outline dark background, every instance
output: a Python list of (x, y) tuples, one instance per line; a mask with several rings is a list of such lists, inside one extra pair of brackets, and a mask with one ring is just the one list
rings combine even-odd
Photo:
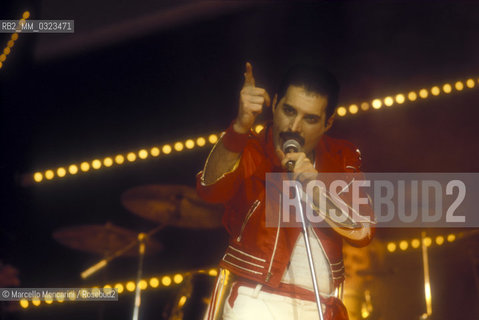
[[(298, 62), (317, 63), (327, 66), (337, 76), (342, 87), (340, 105), (346, 105), (466, 79), (472, 76), (476, 81), (476, 88), (368, 112), (338, 119), (330, 135), (351, 140), (360, 148), (363, 155), (363, 170), (373, 172), (479, 172), (478, 118), (479, 36), (479, 6), (478, 2), (442, 1), (281, 2), (113, 1), (1, 1), (0, 19), (18, 19), (25, 10), (31, 11), (31, 19), (75, 19), (75, 34), (21, 34), (0, 71), (1, 145), (0, 260), (19, 268), (22, 287), (73, 287), (134, 279), (137, 260), (124, 258), (111, 263), (107, 269), (86, 282), (81, 281), (79, 273), (99, 259), (94, 256), (66, 248), (52, 240), (51, 233), (60, 227), (111, 222), (138, 232), (152, 229), (155, 224), (135, 216), (120, 205), (120, 194), (129, 188), (149, 183), (194, 185), (195, 173), (201, 169), (210, 147), (182, 152), (28, 186), (20, 184), (24, 174), (185, 139), (223, 130), (235, 116), (245, 61), (252, 61), (257, 85), (273, 93), (279, 78), (288, 66)], [(475, 238), (431, 250), (431, 271), (435, 319), (478, 319), (479, 296), (471, 257), (478, 254)], [(155, 238), (165, 244), (164, 252), (145, 261), (145, 275), (152, 275), (217, 265), (226, 244), (226, 234), (221, 230), (185, 230), (169, 228)], [(383, 290), (377, 304), (386, 319), (415, 319), (424, 312), (420, 255), (417, 251), (386, 256), (386, 265), (395, 270), (395, 274), (378, 278)], [(4, 316), (21, 319), (46, 319), (51, 317), (125, 319), (131, 315), (132, 294), (126, 294), (115, 304), (69, 304), (33, 307)], [(146, 291), (144, 319), (161, 318), (161, 312), (175, 297), (175, 289)], [(417, 235), (417, 230), (379, 230), (378, 239), (384, 241)], [(0, 48), (5, 46), (11, 34), (0, 34)]]

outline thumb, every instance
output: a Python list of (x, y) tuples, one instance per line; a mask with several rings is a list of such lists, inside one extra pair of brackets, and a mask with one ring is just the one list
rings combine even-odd
[(271, 99), (268, 93), (265, 91), (264, 95), (265, 101), (266, 102), (264, 102), (267, 107), (269, 107), (271, 104)]

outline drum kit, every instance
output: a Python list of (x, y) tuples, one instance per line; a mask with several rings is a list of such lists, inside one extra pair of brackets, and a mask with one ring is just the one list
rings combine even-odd
[[(143, 259), (145, 255), (154, 255), (162, 251), (163, 245), (151, 236), (168, 226), (189, 229), (212, 229), (221, 227), (221, 221), (223, 210), (223, 206), (208, 204), (198, 197), (194, 188), (181, 185), (145, 185), (132, 188), (124, 192), (121, 196), (121, 203), (126, 209), (134, 214), (150, 221), (158, 225), (146, 233), (140, 233), (108, 223), (104, 225), (85, 225), (62, 228), (55, 231), (52, 237), (59, 243), (69, 248), (101, 256), (102, 260), (86, 270), (81, 275), (84, 280), (105, 266), (114, 259), (121, 256), (138, 258), (137, 283), (141, 280), (143, 269)], [(136, 286), (133, 315), (131, 319), (136, 320), (139, 314), (141, 290), (140, 286)], [(189, 281), (185, 281), (185, 288), (191, 291), (191, 276)], [(178, 319), (178, 311), (168, 317)]]
[[(129, 212), (154, 223), (155, 227), (146, 233), (140, 233), (108, 223), (104, 225), (86, 225), (67, 227), (56, 230), (53, 234), (53, 238), (61, 244), (69, 248), (101, 256), (102, 260), (82, 273), (82, 278), (86, 278), (107, 265), (112, 260), (121, 256), (138, 258), (138, 266), (136, 278), (138, 284), (142, 276), (144, 255), (156, 255), (163, 250), (163, 245), (151, 237), (166, 227), (174, 227), (186, 229), (211, 229), (220, 228), (223, 210), (223, 206), (208, 204), (199, 198), (194, 188), (181, 185), (145, 185), (132, 188), (124, 192), (121, 196), (121, 203)], [(181, 297), (190, 296), (196, 290), (193, 277), (202, 272), (190, 272), (180, 290), (177, 300)], [(164, 317), (171, 320), (185, 318), (184, 311), (177, 309), (177, 301), (168, 307)], [(429, 283), (429, 270), (427, 249), (423, 241), (421, 241), (424, 278), (425, 284)], [(132, 319), (137, 320), (141, 301), (140, 297), (141, 291), (140, 286), (136, 286)], [(358, 277), (380, 277), (390, 273), (379, 270), (356, 271)], [(422, 315), (420, 319), (429, 319), (431, 314), (431, 302), (429, 297), (426, 301), (426, 313)], [(477, 237), (479, 231), (475, 230), (460, 233), (460, 238)], [(372, 313), (368, 319), (374, 319)], [(426, 237), (423, 232), (421, 238)], [(204, 295), (201, 300), (205, 300)]]

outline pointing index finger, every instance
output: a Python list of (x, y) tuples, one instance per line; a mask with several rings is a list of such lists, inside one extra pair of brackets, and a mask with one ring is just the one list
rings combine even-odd
[(251, 64), (252, 63), (246, 62), (246, 71), (244, 74), (245, 79), (244, 84), (244, 86), (250, 86), (254, 87), (255, 85), (255, 80), (253, 74), (253, 68)]

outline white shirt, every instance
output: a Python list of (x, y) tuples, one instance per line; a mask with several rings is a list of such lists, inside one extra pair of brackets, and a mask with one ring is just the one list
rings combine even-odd
[[(301, 233), (297, 240), (290, 259), (290, 263), (283, 275), (281, 282), (298, 286), (311, 291), (314, 291), (308, 259), (306, 251), (306, 247), (303, 234)], [(309, 226), (309, 238), (318, 285), (320, 293), (327, 296), (332, 294), (332, 277), (328, 260), (322, 247), (314, 231)]]

